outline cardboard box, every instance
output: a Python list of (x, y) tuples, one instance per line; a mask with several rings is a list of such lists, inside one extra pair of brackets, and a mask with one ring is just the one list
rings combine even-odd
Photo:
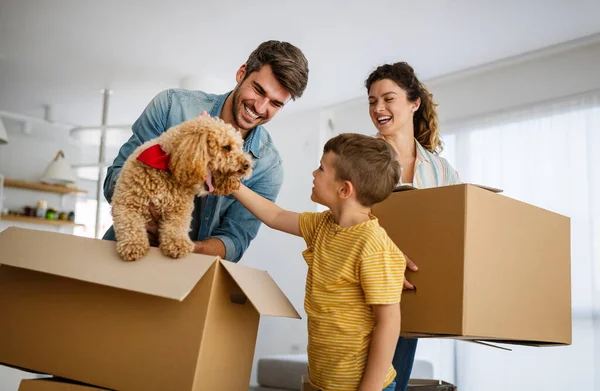
[(407, 391), (458, 391), (457, 387), (449, 383), (443, 381), (437, 380), (415, 379), (410, 379), (408, 384)]
[(192, 254), (176, 261), (165, 256), (155, 247), (140, 261), (129, 263), (121, 260), (115, 252), (115, 243), (49, 232), (15, 228), (10, 228), (0, 233), (0, 362), (111, 389), (133, 391), (248, 390), (260, 315), (300, 318), (297, 311), (267, 273), (213, 257)]
[(420, 267), (418, 272), (407, 272), (407, 279), (417, 287), (416, 291), (404, 290), (402, 301), (402, 335), (409, 337), (446, 337), (473, 340), (530, 345), (567, 345), (571, 343), (570, 218), (510, 198), (473, 185), (463, 184), (436, 188), (395, 192), (382, 203), (374, 206), (373, 212), (394, 242)]
[(36, 379), (22, 380), (17, 391), (104, 391), (108, 389), (94, 387), (92, 386), (75, 383), (61, 379), (50, 378), (48, 379)]

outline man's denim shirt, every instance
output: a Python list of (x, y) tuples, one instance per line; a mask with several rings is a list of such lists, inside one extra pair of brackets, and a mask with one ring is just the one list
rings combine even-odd
[[(149, 140), (154, 139), (169, 128), (182, 122), (198, 116), (204, 111), (215, 117), (219, 117), (228, 94), (220, 95), (209, 94), (199, 91), (192, 91), (177, 89), (170, 89), (160, 93), (151, 101), (137, 121), (132, 126), (133, 135), (121, 148), (111, 167), (109, 167), (104, 184), (104, 194), (110, 204), (116, 181), (127, 158), (137, 147)], [(201, 241), (210, 238), (218, 238), (224, 243), (226, 251), (226, 259), (235, 262), (239, 261), (258, 231), (261, 223), (232, 196), (222, 196), (208, 195), (201, 222), (197, 240)], [(269, 133), (261, 125), (250, 131), (244, 141), (243, 149), (253, 157), (254, 163), (252, 176), (243, 182), (246, 186), (271, 201), (275, 201), (283, 181), (283, 172), (282, 161)], [(104, 235), (104, 240), (116, 240), (113, 226)]]

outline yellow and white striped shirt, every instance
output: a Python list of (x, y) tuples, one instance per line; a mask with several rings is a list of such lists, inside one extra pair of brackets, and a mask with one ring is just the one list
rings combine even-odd
[[(379, 304), (394, 304), (400, 302), (406, 265), (405, 257), (380, 226), (377, 219), (371, 215), (369, 221), (345, 229), (336, 224), (330, 210), (320, 213), (302, 213), (299, 220), (301, 232), (308, 246), (303, 255), (308, 265), (305, 300), (305, 308), (308, 318), (308, 354), (310, 382), (322, 391), (356, 391), (360, 384), (367, 361), (375, 320), (371, 305)], [(396, 374), (391, 364), (383, 388), (392, 382)]]

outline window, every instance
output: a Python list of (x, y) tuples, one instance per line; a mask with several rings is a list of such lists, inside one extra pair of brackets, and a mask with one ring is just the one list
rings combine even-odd
[[(573, 345), (568, 347), (548, 348), (514, 348), (512, 353), (466, 343), (457, 343), (456, 365), (458, 377), (456, 381), (462, 391), (478, 390), (533, 389), (593, 389), (599, 385), (594, 373), (600, 364), (597, 352), (600, 346), (600, 221), (600, 158), (597, 152), (600, 148), (600, 100), (597, 93), (558, 102), (541, 104), (525, 109), (452, 124), (445, 128), (446, 156), (459, 172), (463, 181), (501, 188), (507, 196), (569, 216), (571, 220), (571, 269), (573, 324)], [(518, 265), (509, 265), (514, 268), (518, 273)]]

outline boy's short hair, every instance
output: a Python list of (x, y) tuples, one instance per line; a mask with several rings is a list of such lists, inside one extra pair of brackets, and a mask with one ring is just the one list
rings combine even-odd
[(364, 206), (369, 207), (382, 201), (390, 195), (400, 180), (400, 167), (395, 150), (383, 139), (352, 133), (344, 133), (330, 139), (324, 146), (324, 153), (331, 152), (335, 153), (334, 165), (337, 179), (351, 182), (355, 187), (358, 201)]

